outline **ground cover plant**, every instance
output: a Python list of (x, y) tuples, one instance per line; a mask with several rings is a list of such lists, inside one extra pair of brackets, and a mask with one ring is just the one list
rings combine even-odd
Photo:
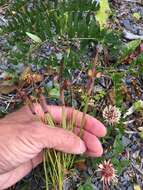
[[(86, 112), (102, 121), (107, 127), (107, 136), (101, 140), (104, 147), (104, 155), (100, 158), (88, 158), (85, 156), (77, 156), (77, 157), (52, 150), (45, 150), (44, 163), (44, 169), (40, 169), (36, 175), (34, 171), (33, 177), (19, 183), (10, 189), (68, 189), (90, 189), (128, 189), (128, 188), (137, 190), (143, 188), (142, 178), (143, 172), (142, 156), (143, 120), (143, 77), (142, 73), (143, 69), (143, 45), (141, 38), (132, 40), (122, 40), (122, 32), (120, 28), (112, 27), (112, 23), (114, 19), (114, 3), (105, 0), (69, 1), (65, 0), (47, 1), (30, 1), (26, 0), (20, 1), (0, 1), (3, 13), (7, 19), (0, 29), (1, 41), (2, 62), (6, 59), (6, 64), (3, 64), (4, 69), (1, 69), (0, 88), (0, 114), (2, 116), (18, 108), (23, 104), (28, 104), (30, 109), (31, 104), (36, 102), (37, 108), (37, 115), (42, 121), (55, 127), (54, 121), (48, 113), (44, 113), (41, 108), (40, 103), (44, 108), (45, 102), (63, 106), (63, 116), (61, 127), (74, 131), (75, 115), (69, 124), (67, 123), (64, 112), (65, 106), (71, 106), (79, 110), (83, 111), (81, 126), (84, 125), (84, 120)], [(133, 150), (132, 146), (135, 142), (137, 145)], [(82, 126), (79, 134), (82, 136)], [(33, 186), (33, 178), (36, 179)], [(127, 175), (129, 180), (125, 179)]]

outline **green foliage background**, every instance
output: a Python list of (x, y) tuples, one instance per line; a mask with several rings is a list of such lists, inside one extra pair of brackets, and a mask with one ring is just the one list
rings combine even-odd
[[(75, 50), (70, 47), (69, 46), (63, 56), (65, 60), (67, 70), (72, 68), (74, 69), (80, 67), (79, 62), (81, 56), (86, 54), (90, 43), (98, 44), (99, 43), (108, 48), (112, 56), (116, 57), (119, 52), (119, 50), (121, 43), (119, 39), (119, 34), (106, 29), (106, 28), (101, 29), (99, 24), (96, 19), (96, 14), (99, 10), (99, 6), (96, 6), (96, 1), (89, 0), (85, 1), (84, 0), (74, 1), (75, 0), (69, 1), (65, 0), (61, 1), (51, 1), (53, 0), (48, 1), (44, 0), (44, 1), (35, 0), (34, 5), (30, 8), (29, 6), (30, 2), (26, 0), (20, 1), (13, 0), (9, 6), (6, 13), (9, 18), (9, 25), (1, 29), (4, 35), (9, 34), (9, 51), (8, 56), (10, 60), (13, 64), (17, 64), (21, 61), (25, 61), (25, 64), (32, 63), (39, 65), (41, 64), (46, 65), (50, 65), (57, 66), (57, 61), (55, 55), (48, 59), (36, 59), (31, 57), (30, 52), (40, 47), (47, 42), (56, 42), (61, 43), (57, 41), (63, 38), (63, 40), (70, 41), (79, 40), (81, 45), (79, 50), (75, 54)], [(35, 45), (28, 43), (28, 37), (25, 32), (31, 33), (37, 36), (42, 40), (41, 44)], [(13, 51), (12, 46), (16, 46), (17, 51)], [(90, 66), (90, 61), (88, 65)]]

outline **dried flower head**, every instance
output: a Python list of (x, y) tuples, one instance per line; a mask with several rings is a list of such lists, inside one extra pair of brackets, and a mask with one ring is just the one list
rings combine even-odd
[(31, 73), (26, 73), (22, 78), (22, 80), (26, 81), (27, 84), (30, 84), (40, 82), (42, 80), (42, 76), (39, 74), (33, 73), (35, 74)]
[(106, 106), (103, 111), (103, 116), (109, 124), (119, 123), (118, 122), (120, 121), (121, 115), (121, 111), (116, 106), (108, 105), (110, 106)]
[(110, 163), (110, 159), (109, 161), (105, 161), (101, 164), (99, 164), (98, 169), (97, 171), (99, 172), (101, 177), (101, 181), (103, 181), (103, 184), (107, 186), (110, 185), (111, 182), (117, 182), (117, 178), (116, 171), (113, 166), (111, 162)]

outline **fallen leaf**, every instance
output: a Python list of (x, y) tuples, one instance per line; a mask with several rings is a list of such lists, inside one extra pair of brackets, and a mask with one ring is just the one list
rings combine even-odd
[(142, 110), (143, 108), (143, 100), (139, 100), (135, 102), (134, 103), (133, 105), (135, 110), (138, 111)]
[(138, 127), (138, 130), (142, 132), (143, 132), (143, 127)]
[(75, 167), (80, 170), (83, 171), (87, 170), (87, 166), (85, 162), (85, 160), (81, 160), (75, 163)]
[(142, 140), (143, 138), (143, 131), (138, 133), (140, 134), (139, 135)]
[(132, 14), (134, 15), (133, 16), (136, 20), (140, 20), (141, 18), (141, 17), (140, 13), (136, 12)]
[(134, 106), (131, 106), (124, 115), (123, 118), (124, 118), (134, 113), (135, 109), (134, 110)]
[(14, 91), (15, 89), (16, 91), (16, 86), (12, 84), (13, 85), (8, 84), (10, 85), (6, 84), (2, 84), (1, 86), (0, 84), (0, 94), (8, 94)]
[(140, 186), (136, 184), (134, 184), (134, 190), (141, 190)]
[(34, 42), (41, 43), (43, 41), (40, 39), (41, 38), (36, 35), (28, 32), (26, 32), (27, 36), (31, 38)]
[(115, 91), (114, 89), (110, 89), (108, 92), (108, 97), (107, 95), (108, 100), (110, 103), (110, 104), (114, 105), (115, 103), (116, 96)]
[(96, 74), (96, 78), (102, 78), (100, 77), (104, 76), (102, 72), (97, 72)]

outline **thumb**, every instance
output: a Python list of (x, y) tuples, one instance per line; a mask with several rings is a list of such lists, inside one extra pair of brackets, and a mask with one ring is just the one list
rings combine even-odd
[(33, 145), (34, 143), (36, 147), (40, 149), (47, 148), (54, 148), (54, 149), (68, 153), (79, 154), (83, 153), (87, 150), (86, 149), (84, 142), (77, 136), (73, 133), (64, 129), (56, 127), (54, 128), (50, 128), (52, 127), (36, 122), (28, 129), (28, 133), (27, 136), (32, 143)]

